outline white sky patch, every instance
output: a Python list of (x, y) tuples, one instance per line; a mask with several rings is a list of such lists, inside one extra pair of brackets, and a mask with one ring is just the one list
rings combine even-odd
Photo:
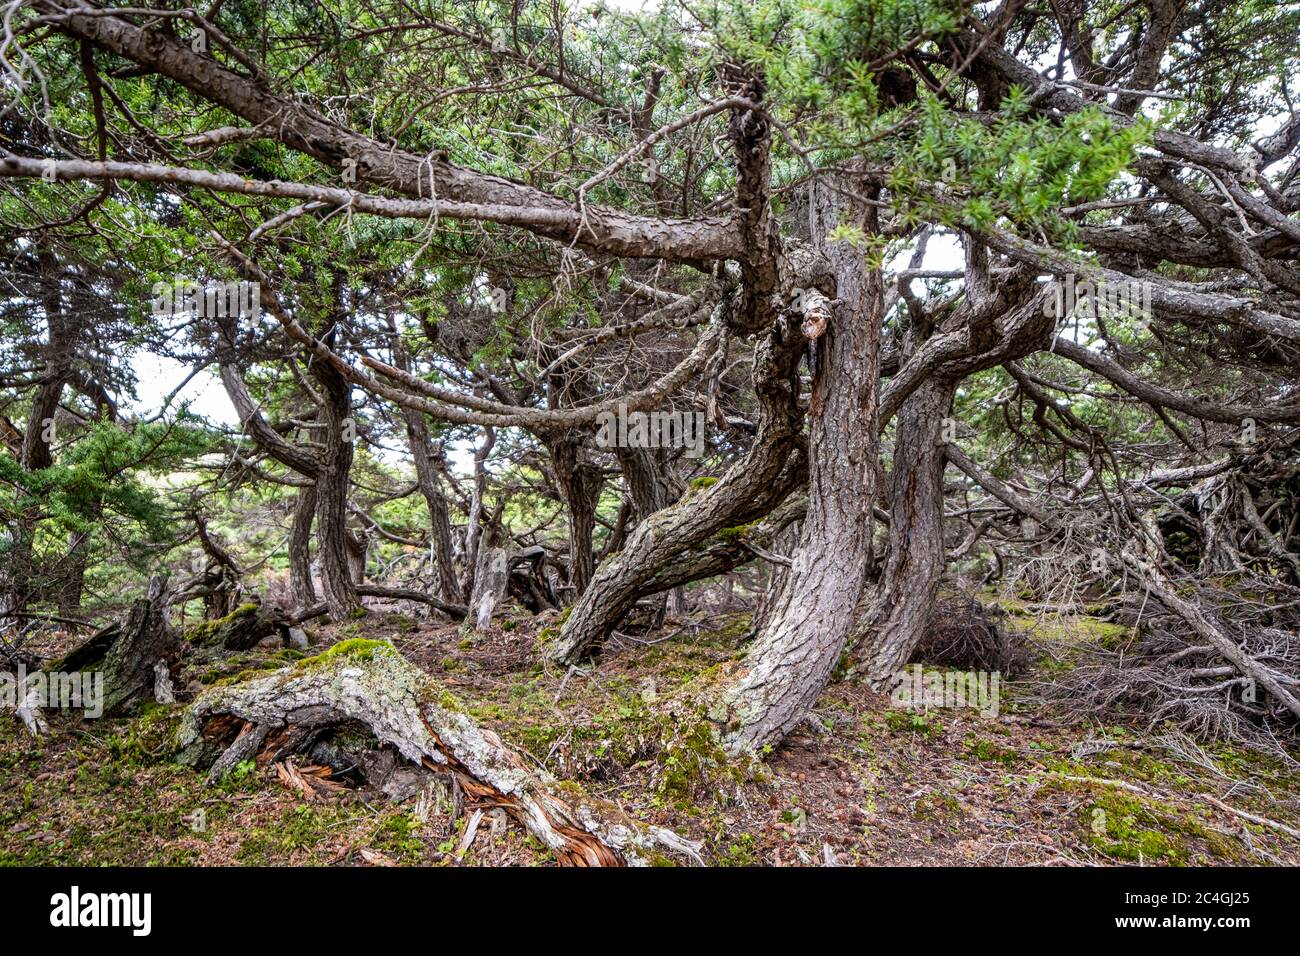
[[(128, 405), (128, 410), (145, 419), (156, 413), (169, 394), (179, 386), (190, 372), (190, 368), (177, 360), (145, 352), (138, 352), (132, 357), (131, 364), (136, 375), (139, 400)], [(191, 379), (173, 401), (169, 413), (188, 401), (191, 413), (205, 417), (214, 424), (237, 428), (239, 423), (238, 416), (217, 376), (209, 369), (200, 372)]]

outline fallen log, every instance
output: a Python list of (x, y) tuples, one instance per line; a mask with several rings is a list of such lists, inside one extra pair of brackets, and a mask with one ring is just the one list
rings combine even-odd
[[(358, 596), (387, 598), (393, 600), (405, 600), (425, 604), (445, 614), (454, 620), (463, 620), (467, 614), (466, 606), (444, 601), (433, 595), (413, 589), (390, 587), (371, 584), (359, 584), (355, 586)], [(328, 606), (322, 603), (302, 609), (287, 620), (290, 625), (297, 625), (309, 620), (328, 614)]]
[(292, 623), (280, 608), (253, 602), (239, 606), (226, 616), (198, 624), (189, 631), (188, 637), (194, 644), (219, 646), (230, 651), (248, 650), (270, 636), (278, 636), (289, 646), (289, 630)]
[(556, 782), (540, 770), (533, 769), (492, 731), (479, 727), (445, 688), (407, 661), (387, 642), (352, 640), (264, 677), (208, 690), (188, 708), (180, 733), (182, 760), (199, 767), (210, 766), (215, 776), (259, 754), (275, 762), (306, 750), (332, 729), (361, 722), (381, 744), (391, 745), (410, 763), (453, 776), (472, 802), (501, 809), (554, 852), (562, 864), (585, 866), (645, 865), (664, 854), (699, 863), (698, 845), (664, 829), (634, 821), (609, 802), (584, 797), (558, 796)]

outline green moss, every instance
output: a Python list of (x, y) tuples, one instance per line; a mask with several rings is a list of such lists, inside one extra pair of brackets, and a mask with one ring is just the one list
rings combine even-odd
[(983, 738), (968, 737), (965, 742), (967, 752), (980, 761), (1001, 763), (1006, 766), (1011, 766), (1018, 762), (1019, 755), (1012, 751), (1008, 751), (1001, 748), (994, 742)]
[(453, 694), (449, 690), (439, 687), (434, 702), (445, 710), (456, 712), (464, 712), (465, 708), (462, 702)]
[(1095, 784), (1091, 782), (1067, 781), (1051, 784), (1069, 790), (1087, 790), (1092, 797), (1079, 807), (1078, 816), (1086, 844), (1102, 854), (1120, 860), (1170, 865), (1205, 864), (1211, 857), (1232, 860), (1241, 860), (1244, 852), (1235, 842), (1207, 826), (1194, 810), (1187, 810), (1161, 800), (1139, 796), (1098, 780)]
[(715, 800), (728, 801), (731, 795), (751, 774), (750, 759), (730, 757), (723, 748), (714, 724), (701, 714), (683, 715), (659, 715), (663, 722), (666, 744), (656, 757), (658, 768), (658, 796), (674, 803), (678, 809), (694, 813), (699, 812), (699, 800), (706, 795)]
[(175, 735), (180, 723), (180, 708), (147, 701), (140, 707), (140, 716), (128, 722), (123, 729), (105, 740), (109, 753), (115, 761), (132, 766), (144, 767), (170, 759), (179, 748)]
[(758, 844), (754, 836), (750, 834), (743, 834), (725, 848), (717, 857), (715, 861), (716, 865), (734, 867), (746, 867), (758, 865)]
[(709, 476), (701, 476), (690, 480), (690, 487), (694, 489), (705, 489), (713, 486), (719, 481), (719, 477)]
[(753, 522), (744, 525), (722, 528), (717, 532), (716, 537), (725, 542), (729, 542), (738, 540), (751, 533), (756, 526), (758, 522)]
[(923, 713), (899, 710), (890, 710), (885, 713), (884, 721), (887, 727), (895, 733), (905, 732), (918, 734), (925, 737), (930, 737), (942, 731), (942, 725)]
[(397, 811), (382, 816), (369, 841), (372, 847), (392, 857), (399, 863), (416, 864), (422, 862), (428, 853), (430, 847), (420, 834), (421, 824), (411, 813)]
[(244, 668), (233, 674), (223, 676), (212, 682), (210, 686), (226, 686), (236, 684), (266, 676), (278, 668), (274, 662), (268, 661), (260, 664)]
[(916, 821), (942, 824), (946, 825), (965, 815), (965, 811), (959, 800), (950, 793), (935, 791), (919, 796), (912, 805), (911, 814)]
[(1178, 832), (1186, 832), (1186, 828), (1177, 816), (1128, 794), (1111, 789), (1098, 795), (1096, 799), (1080, 808), (1080, 819), (1085, 828), (1088, 844), (1105, 855), (1122, 860), (1179, 864), (1185, 861), (1187, 851), (1176, 839)]
[(186, 637), (193, 643), (201, 644), (211, 641), (220, 630), (240, 619), (256, 613), (260, 606), (256, 603), (247, 603), (237, 607), (226, 616), (208, 621), (197, 622), (186, 631)]
[(305, 658), (298, 662), (298, 667), (311, 667), (333, 662), (343, 658), (349, 658), (358, 661), (369, 661), (379, 654), (397, 654), (396, 650), (390, 642), (386, 641), (357, 638), (351, 638), (334, 644), (319, 655)]
[(236, 855), (238, 861), (246, 865), (267, 865), (284, 862), (286, 857), (301, 854), (307, 857), (301, 862), (310, 862), (317, 853), (330, 852), (329, 846), (331, 834), (347, 817), (347, 812), (342, 808), (335, 806), (316, 807), (299, 803), (284, 811), (268, 826), (254, 828), (246, 834)]

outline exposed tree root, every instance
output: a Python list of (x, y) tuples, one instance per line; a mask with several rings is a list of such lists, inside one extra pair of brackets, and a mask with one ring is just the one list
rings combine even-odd
[(211, 761), (214, 776), (260, 753), (276, 761), (305, 750), (333, 728), (356, 722), (364, 724), (380, 743), (392, 745), (406, 760), (434, 771), (453, 775), (465, 793), (477, 804), (501, 808), (556, 854), (561, 864), (585, 866), (645, 865), (662, 853), (701, 863), (698, 845), (667, 830), (633, 821), (607, 802), (581, 797), (560, 799), (556, 782), (543, 772), (527, 767), (522, 756), (465, 714), (449, 693), (384, 642), (353, 641), (266, 677), (209, 690), (190, 706), (181, 733), (183, 759), (201, 766)]

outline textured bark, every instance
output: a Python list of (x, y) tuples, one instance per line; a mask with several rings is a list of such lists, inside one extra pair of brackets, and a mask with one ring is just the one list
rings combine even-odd
[(204, 630), (200, 643), (218, 645), (229, 651), (247, 650), (266, 638), (274, 636), (280, 637), (287, 645), (289, 641), (289, 620), (278, 608), (259, 604), (249, 604), (236, 609), (226, 617), (210, 623)]
[(427, 422), (422, 414), (403, 409), (411, 452), (414, 460), (419, 489), (430, 514), (431, 551), (439, 596), (446, 602), (458, 602), (461, 597), (452, 557), (452, 538), (449, 506), (438, 480), (437, 470), (432, 460), (435, 453)]
[(788, 417), (772, 422), (742, 459), (732, 466), (718, 482), (705, 489), (693, 489), (679, 501), (642, 521), (629, 537), (625, 549), (602, 562), (586, 591), (572, 609), (558, 638), (543, 651), (550, 660), (574, 664), (600, 643), (640, 599), (697, 578), (678, 579), (672, 572), (692, 550), (724, 528), (749, 524), (770, 512), (804, 479), (806, 463), (792, 418)]
[(949, 413), (955, 386), (943, 381), (929, 381), (910, 395), (898, 414), (890, 488), (890, 549), (878, 596), (867, 613), (855, 652), (868, 683), (877, 690), (888, 689), (895, 675), (903, 668), (928, 626), (945, 559), (943, 527), (943, 474), (946, 461), (945, 448), (939, 436), (943, 418)]
[(544, 436), (556, 481), (568, 511), (569, 577), (577, 595), (582, 595), (591, 580), (595, 563), (592, 545), (597, 505), (603, 481), (600, 468), (586, 459), (583, 453), (583, 433), (576, 429)]
[(490, 545), (481, 548), (475, 573), (474, 588), (469, 601), (469, 613), (474, 616), (476, 630), (486, 630), (494, 612), (505, 597), (509, 581), (509, 556), (504, 548)]
[(312, 576), (310, 546), (316, 507), (316, 494), (314, 485), (298, 489), (289, 540), (290, 586), (294, 610), (302, 610), (317, 603), (317, 595)]
[[(322, 594), (332, 619), (340, 622), (360, 607), (349, 549), (347, 521), (349, 480), (354, 451), (352, 437), (355, 433), (355, 424), (351, 417), (350, 387), (347, 381), (326, 363), (313, 363), (312, 370), (320, 386), (322, 421), (321, 440), (323, 444), (316, 476), (316, 517), (318, 556)], [(331, 317), (331, 329), (336, 324)], [(333, 332), (325, 337), (332, 340)]]
[(156, 576), (150, 580), (145, 597), (135, 601), (126, 621), (103, 629), (65, 657), (48, 665), (47, 672), (70, 673), (94, 669), (103, 673), (103, 714), (108, 715), (120, 713), (139, 700), (153, 696), (160, 675), (157, 666), (161, 661), (165, 668), (175, 660), (179, 652), (179, 638), (166, 620), (167, 603), (165, 579)]
[[(862, 250), (836, 242), (825, 249), (835, 274), (837, 299), (829, 327), (818, 341), (810, 410), (810, 446), (817, 450), (809, 465), (809, 501), (799, 548), (793, 556), (789, 582), (778, 607), (739, 668), (735, 683), (723, 693), (722, 704), (725, 744), (732, 752), (754, 751), (777, 743), (806, 717), (830, 678), (849, 637), (853, 616), (861, 597), (871, 544), (871, 514), (876, 491), (877, 430), (876, 425), (883, 295), (879, 270), (869, 268)], [(814, 233), (825, 235), (837, 222), (835, 205), (825, 196), (814, 200), (818, 223)], [(872, 231), (872, 215), (855, 204), (846, 211), (848, 220)]]
[[(667, 507), (680, 498), (684, 489), (669, 465), (654, 450), (618, 447), (616, 454), (639, 521)], [(682, 587), (672, 589), (656, 601), (651, 620), (651, 627), (659, 627), (665, 615), (679, 615), (685, 612), (685, 593)]]
[[(543, 651), (547, 659), (572, 665), (596, 648), (640, 599), (664, 590), (663, 575), (699, 545), (724, 528), (747, 524), (767, 515), (807, 478), (807, 448), (800, 434), (801, 420), (797, 371), (804, 349), (804, 339), (784, 322), (776, 322), (756, 341), (753, 380), (758, 406), (758, 432), (748, 451), (708, 488), (694, 489), (667, 507), (641, 520), (619, 553), (608, 556), (597, 569), (588, 588), (572, 608), (559, 637)], [(718, 308), (738, 330), (749, 326), (749, 319), (733, 315), (737, 304), (725, 300)], [(677, 579), (669, 587), (685, 583)]]
[(408, 663), (390, 645), (370, 644), (360, 651), (328, 653), (260, 679), (207, 691), (188, 710), (180, 734), (184, 759), (200, 764), (218, 752), (217, 770), (261, 754), (276, 761), (308, 748), (323, 733), (346, 722), (362, 722), (382, 744), (392, 745), (405, 759), (431, 770), (454, 776), (471, 802), (500, 808), (556, 854), (561, 864), (585, 866), (645, 865), (659, 852), (700, 863), (697, 845), (663, 829), (632, 820), (610, 803), (592, 799), (559, 798), (554, 781), (542, 771), (536, 770), (495, 734), (479, 727), (433, 679)]

